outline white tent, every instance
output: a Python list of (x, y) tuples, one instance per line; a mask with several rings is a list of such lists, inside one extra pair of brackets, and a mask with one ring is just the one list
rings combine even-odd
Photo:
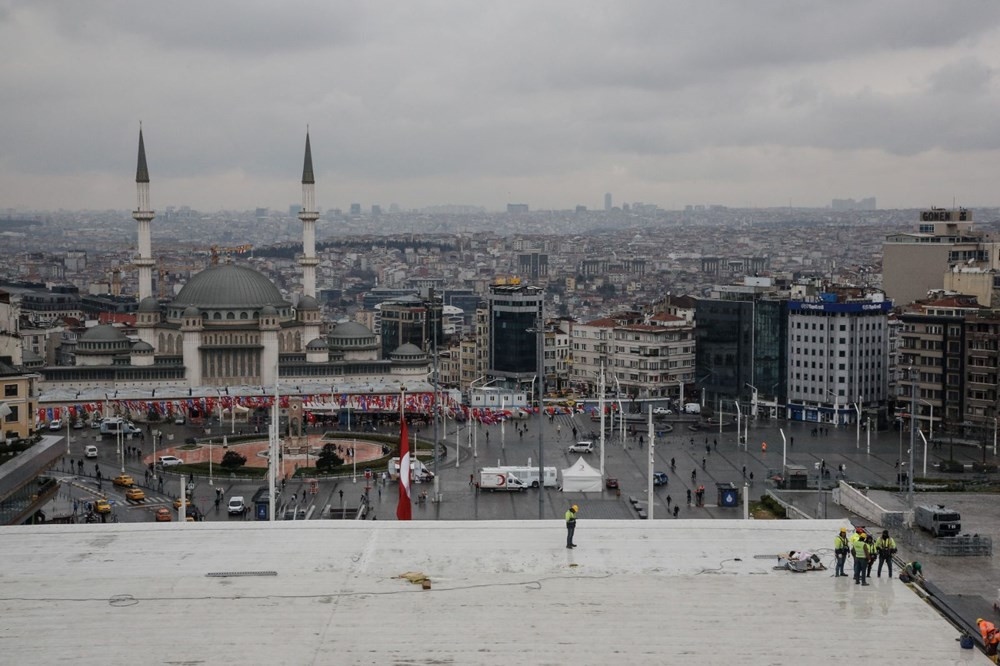
[(602, 476), (600, 471), (591, 466), (581, 457), (568, 468), (562, 470), (562, 490), (568, 492), (600, 492), (602, 489)]

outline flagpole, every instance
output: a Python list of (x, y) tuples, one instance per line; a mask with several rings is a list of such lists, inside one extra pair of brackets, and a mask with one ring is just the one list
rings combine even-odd
[(278, 441), (279, 435), (279, 408), (278, 365), (276, 362), (275, 367), (275, 376), (274, 395), (272, 407), (271, 424), (269, 442), (269, 490), (268, 494), (269, 498), (269, 520), (274, 522), (275, 518), (276, 465), (278, 465), (279, 449)]

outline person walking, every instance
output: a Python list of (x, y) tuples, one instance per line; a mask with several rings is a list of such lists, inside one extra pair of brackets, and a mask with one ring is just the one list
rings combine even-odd
[(844, 568), (848, 552), (848, 545), (846, 528), (841, 528), (839, 533), (835, 538), (835, 546), (834, 551), (836, 559), (835, 577), (848, 576), (844, 571)]
[(863, 537), (854, 541), (852, 545), (852, 554), (854, 558), (854, 581), (856, 585), (858, 584), (868, 586), (867, 578), (868, 560), (871, 550), (869, 543)]
[(568, 549), (575, 548), (574, 535), (576, 524), (576, 518), (578, 510), (578, 506), (574, 504), (566, 511), (565, 517), (567, 532), (567, 537), (566, 548)]
[(877, 577), (881, 577), (883, 563), (888, 563), (888, 576), (891, 580), (893, 576), (893, 556), (896, 552), (897, 548), (894, 539), (890, 537), (888, 530), (884, 530), (881, 537), (876, 543), (876, 549), (878, 556), (878, 562)]

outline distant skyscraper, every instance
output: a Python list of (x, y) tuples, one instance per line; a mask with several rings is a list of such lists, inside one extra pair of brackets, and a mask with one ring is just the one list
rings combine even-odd
[(350, 207), (350, 215), (361, 215), (361, 203), (352, 203)]
[(522, 203), (507, 203), (507, 212), (515, 214), (525, 214), (529, 212), (529, 205)]
[(604, 211), (611, 211), (612, 207), (612, 194), (607, 192), (604, 196)]

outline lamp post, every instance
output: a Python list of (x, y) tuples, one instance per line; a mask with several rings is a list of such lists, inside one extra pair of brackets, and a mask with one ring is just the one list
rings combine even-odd
[(861, 397), (859, 396), (858, 402), (854, 403), (853, 405), (856, 411), (856, 449), (860, 450), (860, 432), (861, 412), (862, 408), (861, 403)]
[(927, 470), (927, 450), (928, 448), (927, 443), (927, 439), (923, 434), (922, 430), (918, 430), (919, 435), (923, 441), (924, 445), (923, 460), (923, 474), (926, 478)]
[(536, 371), (538, 378), (538, 398), (539, 404), (537, 430), (539, 482), (538, 504), (539, 510), (539, 520), (544, 518), (544, 482), (545, 478), (543, 460), (543, 426), (544, 422), (541, 408), (545, 385), (544, 362), (544, 304), (540, 303), (535, 329), (536, 341)]
[(784, 477), (786, 466), (786, 452), (787, 444), (785, 435), (782, 428), (779, 428), (779, 432), (782, 438), (783, 444), (782, 472), (782, 476)]
[(738, 398), (734, 401), (737, 417), (737, 426), (736, 430), (737, 438), (737, 447), (739, 450), (740, 439), (741, 415), (741, 411)]
[(914, 461), (915, 431), (914, 419), (916, 414), (916, 395), (917, 391), (916, 378), (912, 366), (909, 369), (911, 384), (911, 415), (909, 463), (908, 501), (911, 513), (914, 508), (914, 481), (913, 477)]
[(919, 403), (920, 402), (930, 407), (929, 414), (929, 433), (928, 438), (933, 442), (934, 412), (934, 405), (928, 401), (923, 399), (919, 399)]
[(757, 409), (757, 403), (758, 389), (750, 383), (744, 383), (747, 387), (751, 388), (752, 392), (751, 397), (751, 412), (748, 417), (752, 415), (755, 422), (758, 418)]

